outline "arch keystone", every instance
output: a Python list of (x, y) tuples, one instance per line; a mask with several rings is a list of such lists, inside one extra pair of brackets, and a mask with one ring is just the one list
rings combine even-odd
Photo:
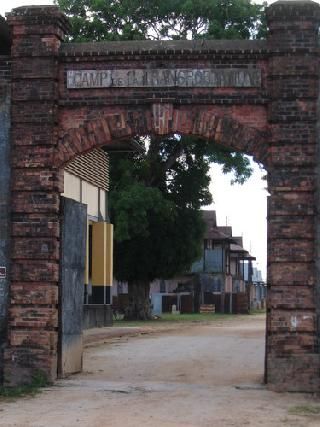
[(173, 118), (173, 104), (153, 104), (152, 106), (153, 122), (154, 132), (159, 135), (164, 135), (168, 134), (172, 132)]

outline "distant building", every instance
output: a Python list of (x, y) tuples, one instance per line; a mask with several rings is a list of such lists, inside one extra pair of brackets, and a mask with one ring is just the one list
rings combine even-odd
[(206, 228), (203, 240), (203, 250), (201, 258), (192, 264), (190, 270), (183, 275), (169, 280), (158, 279), (152, 283), (150, 292), (153, 305), (154, 314), (160, 314), (165, 311), (171, 311), (171, 307), (174, 303), (181, 312), (198, 312), (201, 304), (214, 304), (217, 312), (238, 313), (247, 313), (251, 307), (250, 292), (253, 294), (252, 298), (257, 299), (257, 294), (253, 285), (254, 270), (251, 262), (256, 259), (243, 248), (243, 237), (232, 237), (232, 226), (217, 226), (216, 211), (207, 210), (202, 212)]
[(104, 150), (99, 148), (88, 153), (77, 157), (64, 167), (64, 191), (63, 195), (67, 200), (71, 199), (87, 206), (87, 235), (84, 286), (83, 290), (84, 312), (83, 324), (85, 328), (110, 324), (112, 320), (112, 316), (110, 303), (111, 299), (111, 288), (113, 280), (113, 227), (109, 220), (108, 211), (109, 167), (108, 155)]
[(103, 148), (98, 148), (79, 156), (64, 166), (64, 191), (63, 195), (66, 200), (72, 200), (79, 204), (86, 205), (87, 223), (85, 273), (83, 286), (84, 316), (84, 327), (106, 326), (112, 324), (111, 299), (111, 291), (113, 283), (113, 226), (110, 222), (108, 211), (109, 173), (109, 159), (108, 152), (116, 149), (122, 151), (135, 151), (141, 148), (131, 142), (122, 141), (122, 145), (115, 147), (109, 145), (107, 150)]

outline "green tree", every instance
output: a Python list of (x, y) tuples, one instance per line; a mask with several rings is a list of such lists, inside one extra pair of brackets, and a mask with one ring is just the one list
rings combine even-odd
[(72, 25), (71, 40), (76, 41), (84, 41), (158, 39), (194, 39), (198, 38), (229, 39), (258, 38), (264, 34), (265, 29), (264, 6), (254, 4), (249, 0), (110, 0), (55, 0), (60, 7), (70, 18)]
[(117, 279), (129, 282), (129, 305), (126, 315), (128, 319), (144, 319), (150, 317), (149, 294), (150, 282), (156, 278), (168, 278), (188, 270), (192, 262), (200, 256), (201, 252), (204, 227), (200, 211), (201, 206), (210, 204), (213, 200), (209, 190), (210, 177), (209, 172), (211, 162), (220, 163), (226, 171), (233, 171), (237, 182), (243, 182), (251, 173), (248, 159), (238, 154), (216, 149), (212, 142), (192, 137), (169, 136), (165, 138), (155, 137), (138, 141), (146, 147), (145, 153), (111, 154), (111, 190), (110, 194), (111, 216), (115, 225), (115, 271)]
[[(156, 278), (168, 278), (187, 269), (200, 254), (203, 229), (200, 208), (211, 203), (209, 167), (212, 162), (222, 164), (224, 172), (234, 171), (234, 181), (242, 183), (250, 176), (251, 170), (248, 159), (239, 153), (232, 153), (200, 138), (170, 136), (165, 138), (155, 137), (137, 140), (146, 148), (142, 154), (111, 155), (111, 187), (110, 196), (111, 214), (115, 227), (115, 275), (119, 280), (128, 281), (129, 299), (127, 319), (144, 319), (150, 317), (149, 294), (150, 282)], [(58, 4), (71, 19), (72, 28), (71, 41), (109, 40), (223, 38), (236, 39), (261, 37), (265, 28), (263, 7), (252, 4), (250, 0), (118, 0), (111, 1), (98, 0), (57, 0)]]

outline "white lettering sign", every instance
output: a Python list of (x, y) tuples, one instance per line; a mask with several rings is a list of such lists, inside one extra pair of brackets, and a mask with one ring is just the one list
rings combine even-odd
[(133, 69), (131, 70), (68, 70), (67, 75), (67, 88), (72, 89), (100, 88), (119, 87), (245, 87), (261, 87), (261, 71), (258, 69)]

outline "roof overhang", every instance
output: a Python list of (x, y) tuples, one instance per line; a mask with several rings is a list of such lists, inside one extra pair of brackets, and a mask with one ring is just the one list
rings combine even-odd
[(239, 245), (235, 243), (236, 244), (231, 244), (230, 251), (230, 252), (235, 253), (246, 253), (246, 254), (249, 252), (244, 249), (244, 248)]

